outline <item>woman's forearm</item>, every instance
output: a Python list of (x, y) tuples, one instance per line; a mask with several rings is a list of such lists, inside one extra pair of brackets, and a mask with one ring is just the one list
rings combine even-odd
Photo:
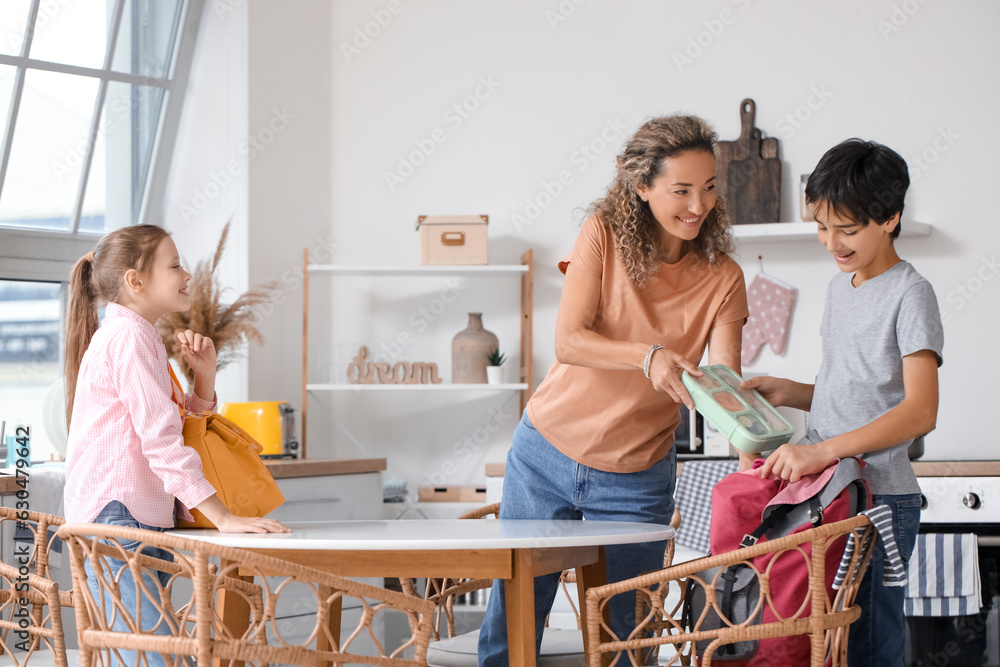
[(557, 360), (561, 363), (592, 368), (614, 370), (624, 370), (641, 369), (650, 345), (656, 341), (636, 343), (612, 340), (586, 328), (581, 328), (566, 334), (557, 336), (555, 351)]

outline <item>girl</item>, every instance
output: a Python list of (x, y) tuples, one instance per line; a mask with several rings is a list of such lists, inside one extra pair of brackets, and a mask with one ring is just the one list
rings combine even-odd
[[(191, 277), (181, 266), (175, 244), (164, 229), (149, 224), (122, 228), (105, 235), (94, 250), (79, 260), (72, 271), (66, 342), (66, 389), (69, 432), (65, 495), (66, 520), (75, 523), (103, 523), (160, 531), (174, 528), (176, 515), (191, 519), (188, 508), (197, 508), (223, 532), (291, 532), (274, 519), (238, 517), (229, 512), (203, 474), (200, 457), (183, 443), (183, 422), (172, 396), (183, 402), (189, 411), (213, 410), (215, 403), (216, 354), (212, 340), (188, 331), (177, 333), (185, 359), (195, 371), (194, 393), (185, 396), (171, 384), (165, 348), (154, 324), (162, 314), (187, 310), (191, 306), (186, 286)], [(122, 574), (122, 603), (135, 606), (136, 595), (130, 574)], [(143, 625), (157, 623), (159, 615), (152, 602), (143, 599)], [(105, 318), (98, 329), (98, 302), (106, 302)], [(143, 552), (169, 560), (169, 554), (150, 549)], [(163, 664), (160, 655), (147, 654), (150, 663)], [(158, 623), (157, 632), (171, 633), (167, 623)], [(146, 590), (158, 590), (148, 581)], [(96, 579), (90, 583), (96, 595)]]
[[(527, 405), (507, 457), (500, 517), (522, 519), (577, 519), (614, 520), (668, 524), (674, 510), (673, 492), (676, 474), (673, 434), (679, 422), (679, 403), (694, 406), (679, 377), (684, 369), (701, 376), (696, 366), (708, 345), (710, 363), (723, 363), (739, 371), (742, 328), (749, 313), (741, 268), (726, 254), (733, 249), (728, 218), (715, 189), (715, 133), (701, 118), (673, 115), (649, 121), (627, 142), (607, 195), (593, 204), (573, 249), (558, 265), (566, 277), (557, 317), (555, 337), (556, 362)], [(606, 548), (609, 584), (663, 567), (665, 542)], [(495, 581), (479, 643), (479, 665), (508, 665), (503, 582)], [(536, 633), (538, 643), (557, 588), (559, 573), (535, 579)], [(634, 628), (635, 598), (621, 595), (611, 601), (611, 631), (625, 640)]]

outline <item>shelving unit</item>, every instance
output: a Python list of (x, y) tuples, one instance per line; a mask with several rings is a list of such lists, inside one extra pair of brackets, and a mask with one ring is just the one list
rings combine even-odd
[[(733, 225), (732, 229), (735, 237), (739, 240), (745, 242), (776, 242), (811, 240), (816, 240), (817, 230), (815, 222), (778, 222), (773, 223)], [(932, 228), (931, 224), (903, 219), (901, 237), (917, 237), (930, 235)]]
[[(416, 392), (427, 391), (444, 392), (453, 391), (476, 392), (520, 392), (520, 405), (523, 410), (533, 389), (532, 348), (533, 287), (533, 248), (522, 253), (520, 265), (434, 266), (338, 265), (310, 264), (308, 249), (304, 249), (303, 296), (303, 320), (301, 433), (301, 458), (307, 458), (307, 418), (308, 396), (309, 392), (366, 392), (405, 391)], [(336, 276), (434, 277), (443, 276), (483, 277), (508, 274), (520, 276), (521, 301), (519, 382), (494, 385), (484, 384), (361, 384), (308, 383), (308, 358), (309, 274), (325, 274)]]

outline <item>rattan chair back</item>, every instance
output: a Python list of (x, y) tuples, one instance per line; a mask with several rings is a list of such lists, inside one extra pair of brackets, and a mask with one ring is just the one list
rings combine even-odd
[(57, 667), (67, 667), (67, 653), (62, 620), (62, 607), (73, 607), (73, 592), (60, 590), (58, 584), (50, 578), (49, 565), (50, 553), (56, 538), (49, 531), (64, 524), (63, 517), (12, 508), (0, 507), (0, 523), (7, 523), (1, 530), (12, 535), (13, 559), (9, 562), (0, 562), (0, 652), (17, 667), (25, 667), (34, 658), (37, 663), (44, 653), (45, 662), (52, 663)]
[[(176, 666), (192, 664), (188, 656), (201, 665), (240, 663), (264, 665), (270, 663), (303, 665), (357, 663), (399, 667), (424, 666), (434, 604), (421, 598), (390, 591), (264, 555), (152, 531), (97, 524), (63, 525), (58, 534), (68, 544), (76, 590), (87, 590), (85, 563), (94, 572), (98, 592), (92, 595), (78, 594), (76, 610), (82, 665), (109, 667), (122, 661), (123, 651), (137, 651), (130, 663), (147, 666), (153, 653), (161, 656), (153, 662)], [(312, 598), (307, 606), (316, 611), (312, 628), (301, 642), (286, 638), (277, 612), (283, 594), (292, 595), (308, 591)], [(388, 615), (390, 610), (402, 611), (408, 617), (413, 636), (404, 644), (388, 655), (373, 630), (373, 621)], [(224, 610), (219, 609), (219, 595), (225, 590), (227, 605), (235, 598), (250, 607), (250, 624), (243, 635), (234, 637), (223, 620)], [(331, 614), (338, 613), (347, 597), (356, 600), (362, 609), (360, 623), (334, 637), (330, 630)], [(135, 595), (144, 595), (159, 617), (143, 619), (140, 600), (122, 600), (122, 578), (126, 570), (137, 583)], [(362, 655), (352, 651), (361, 635), (370, 637), (378, 655)], [(173, 563), (142, 553), (150, 548), (173, 558)], [(400, 657), (412, 647), (414, 659)]]
[[(590, 644), (590, 667), (599, 667), (609, 657), (611, 665), (642, 665), (652, 647), (672, 645), (675, 651), (666, 665), (692, 664), (696, 642), (711, 641), (696, 664), (706, 667), (712, 664), (712, 656), (721, 645), (757, 639), (809, 635), (811, 642), (810, 667), (845, 667), (849, 625), (860, 616), (860, 607), (855, 604), (855, 597), (872, 555), (876, 534), (868, 518), (864, 515), (818, 527), (735, 551), (693, 560), (625, 581), (589, 589), (587, 593), (586, 641)], [(715, 581), (701, 581), (697, 573), (720, 566), (719, 574), (736, 565), (752, 568), (761, 585), (757, 611), (768, 605), (779, 619), (773, 622), (733, 624), (727, 620), (715, 595)], [(782, 584), (770, 578), (770, 566), (780, 558), (800, 559), (809, 576), (807, 591), (797, 611), (783, 617), (778, 613), (770, 592)], [(604, 617), (611, 597), (628, 591), (638, 591), (647, 602), (645, 613), (630, 636), (625, 638), (615, 637)], [(844, 537), (852, 534), (856, 541), (843, 584), (832, 599), (828, 594), (826, 580), (826, 554), (831, 547), (843, 549)], [(690, 581), (696, 581), (706, 592), (706, 613), (686, 624), (681, 620), (685, 594)], [(702, 627), (709, 606), (723, 619), (722, 628), (708, 630)], [(754, 559), (765, 554), (774, 554), (762, 572), (754, 564)], [(679, 601), (666, 602), (674, 587), (681, 589)], [(811, 544), (811, 554), (803, 547)]]

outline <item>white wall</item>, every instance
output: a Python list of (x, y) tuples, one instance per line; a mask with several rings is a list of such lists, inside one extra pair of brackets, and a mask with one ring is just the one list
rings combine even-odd
[[(213, 3), (206, 3), (207, 8), (203, 15), (177, 139), (165, 201), (164, 226), (170, 230), (187, 269), (192, 272), (197, 263), (212, 256), (226, 222), (232, 221), (225, 252), (217, 272), (221, 286), (229, 289), (224, 300), (231, 302), (248, 287), (248, 231), (247, 218), (248, 166), (246, 157), (240, 149), (247, 136), (247, 10), (238, 5), (221, 12), (213, 9)], [(247, 359), (225, 367), (217, 376), (216, 389), (220, 401), (247, 401)]]
[[(898, 249), (935, 285), (947, 323), (939, 427), (927, 440), (927, 459), (997, 458), (985, 420), (996, 392), (988, 377), (1000, 370), (993, 342), (1000, 324), (995, 259), (1000, 252), (1000, 230), (988, 198), (997, 177), (998, 136), (988, 122), (1000, 96), (988, 77), (1000, 67), (1000, 51), (993, 33), (1000, 11), (993, 2), (733, 2), (507, 2), (478, 0), (323, 2), (284, 3), (256, 0), (250, 6), (250, 129), (264, 126), (275, 107), (287, 106), (297, 117), (250, 166), (250, 282), (279, 279), (300, 261), (302, 247), (331, 243), (334, 262), (408, 264), (419, 259), (414, 219), (424, 213), (489, 213), (492, 263), (514, 263), (524, 247), (536, 248), (535, 369), (540, 378), (554, 358), (552, 336), (561, 280), (554, 262), (572, 246), (582, 208), (601, 194), (611, 178), (614, 156), (626, 137), (651, 115), (688, 111), (712, 120), (724, 140), (738, 136), (740, 100), (756, 99), (758, 128), (781, 139), (783, 169), (782, 219), (797, 219), (798, 175), (809, 171), (826, 149), (850, 135), (871, 138), (895, 147), (909, 162), (913, 181), (905, 215), (935, 225), (931, 237), (899, 240)], [(319, 417), (330, 407), (371, 454), (389, 457), (389, 473), (419, 484), (449, 461), (458, 464), (448, 482), (482, 480), (482, 461), (502, 459), (513, 426), (517, 400), (505, 404), (511, 417), (488, 445), (458, 452), (452, 447), (484, 425), (502, 400), (392, 394), (362, 398), (318, 396), (311, 399), (310, 456), (355, 456), (363, 451)], [(310, 300), (316, 338), (315, 359), (323, 349), (344, 368), (359, 343), (375, 344), (415, 330), (419, 309), (442, 297), (443, 282), (363, 279), (328, 284)], [(749, 281), (757, 273), (760, 254), (767, 272), (799, 288), (799, 297), (787, 350), (780, 358), (767, 350), (745, 371), (777, 373), (809, 381), (820, 362), (818, 327), (826, 282), (838, 269), (817, 241), (795, 243), (744, 246), (740, 258)], [(450, 337), (465, 325), (465, 312), (480, 310), (505, 349), (517, 356), (517, 280), (460, 285), (461, 295), (399, 358), (437, 362), (449, 377)], [(268, 346), (252, 353), (250, 393), (268, 391), (299, 403), (301, 316), (297, 285), (288, 280), (289, 299), (267, 323)], [(402, 182), (390, 187), (385, 177), (437, 130), (445, 139)], [(527, 226), (515, 221), (565, 169), (572, 180)], [(474, 109), (461, 118), (450, 109), (465, 100)], [(809, 118), (793, 127), (786, 114)], [(592, 143), (592, 159), (580, 151)]]

